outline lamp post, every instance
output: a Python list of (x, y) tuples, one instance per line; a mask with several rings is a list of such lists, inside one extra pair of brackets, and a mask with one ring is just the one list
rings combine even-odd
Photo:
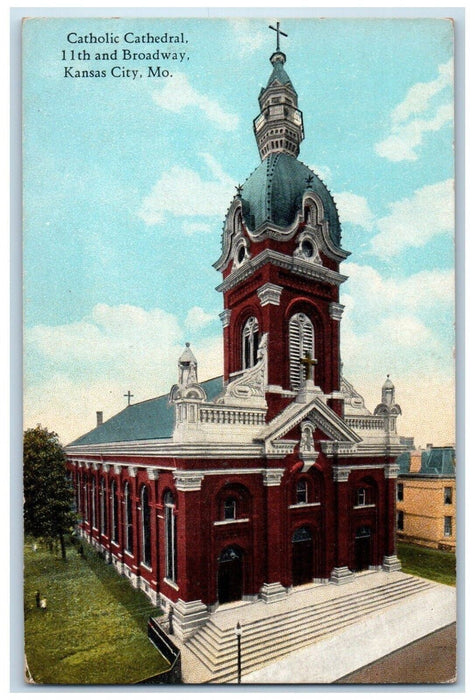
[(242, 630), (239, 620), (235, 627), (235, 633), (237, 641), (237, 683), (240, 684), (241, 682), (241, 640)]

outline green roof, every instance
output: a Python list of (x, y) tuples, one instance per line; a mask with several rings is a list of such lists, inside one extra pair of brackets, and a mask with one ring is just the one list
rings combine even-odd
[(273, 66), (273, 70), (271, 74), (266, 87), (269, 88), (275, 80), (284, 85), (288, 84), (295, 92), (292, 84), (290, 79), (287, 74), (283, 66), (282, 61), (276, 61)]
[[(173, 434), (175, 414), (174, 406), (169, 403), (168, 394), (128, 406), (123, 410), (105, 422), (68, 445), (73, 446), (101, 444), (108, 443), (170, 438)], [(208, 400), (212, 400), (223, 391), (223, 377), (218, 377), (201, 383), (206, 393)]]
[(411, 456), (409, 452), (406, 452), (398, 456), (396, 462), (399, 467), (399, 473), (404, 474), (409, 473), (410, 463)]
[[(329, 191), (323, 182), (310, 168), (290, 154), (284, 153), (273, 153), (263, 160), (260, 164), (244, 183), (241, 196), (243, 209), (243, 214), (246, 224), (251, 230), (255, 230), (265, 223), (271, 223), (285, 229), (292, 224), (302, 204), (302, 199), (305, 192), (310, 190), (316, 193), (322, 201), (324, 209), (324, 216), (329, 225), (330, 236), (334, 244), (339, 247), (341, 238), (341, 231), (337, 208)], [(308, 179), (312, 178), (310, 185)]]
[(451, 447), (436, 447), (422, 453), (421, 466), (420, 474), (423, 474), (443, 476), (454, 476), (455, 472), (455, 450)]

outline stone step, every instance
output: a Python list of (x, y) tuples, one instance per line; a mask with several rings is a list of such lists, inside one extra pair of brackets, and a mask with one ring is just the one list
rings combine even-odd
[[(339, 599), (306, 606), (298, 610), (290, 610), (268, 617), (262, 617), (246, 624), (243, 639), (242, 671), (248, 673), (315, 641), (357, 621), (363, 617), (431, 586), (428, 582), (414, 578), (409, 578), (345, 596)], [(236, 677), (236, 640), (233, 626), (223, 629), (211, 620), (187, 642), (187, 647), (210, 672), (206, 682), (219, 683), (231, 681)]]
[[(252, 622), (252, 631), (253, 639), (258, 640), (261, 630), (265, 632), (271, 628), (279, 627), (286, 628), (290, 623), (297, 624), (301, 621), (306, 622), (313, 618), (321, 619), (321, 617), (330, 613), (335, 614), (350, 609), (355, 612), (359, 606), (364, 605), (375, 598), (379, 600), (393, 591), (408, 591), (429, 586), (426, 582), (415, 579), (411, 581), (403, 581), (398, 585), (381, 586), (366, 592), (345, 596), (339, 600), (325, 601), (319, 604), (309, 605), (297, 610), (292, 610), (273, 616), (263, 617)], [(226, 629), (221, 629), (211, 620), (188, 641), (192, 647), (198, 646), (203, 642), (215, 656), (220, 656), (228, 644), (234, 644), (235, 638), (233, 625)]]
[[(400, 600), (406, 599), (407, 595), (399, 595), (386, 605), (375, 602), (372, 606), (356, 615), (349, 616), (335, 621), (331, 625), (327, 625), (318, 630), (303, 630), (298, 633), (293, 633), (284, 637), (274, 638), (272, 648), (265, 647), (255, 651), (250, 658), (242, 657), (242, 674), (247, 674), (259, 668), (279, 659), (300, 648), (313, 644), (318, 640), (322, 639), (348, 626), (357, 622), (369, 614), (380, 610)], [(224, 683), (232, 681), (235, 677), (236, 655), (236, 650), (226, 662), (223, 661), (209, 680), (212, 683)]]

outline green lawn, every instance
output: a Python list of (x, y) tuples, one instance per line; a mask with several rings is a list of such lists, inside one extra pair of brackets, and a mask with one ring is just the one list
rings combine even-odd
[(397, 547), (397, 554), (402, 564), (402, 570), (406, 573), (412, 574), (448, 585), (455, 586), (456, 580), (456, 558), (455, 553), (432, 549), (413, 544), (398, 542)]
[[(147, 639), (147, 621), (149, 616), (159, 614), (143, 593), (133, 589), (127, 579), (120, 576), (111, 565), (106, 564), (93, 549), (83, 544), (85, 557), (81, 558), (74, 547), (68, 547), (66, 562), (40, 544), (34, 553), (31, 539), (26, 543), (24, 563), (25, 651), (30, 671), (36, 683), (55, 684), (126, 684), (135, 683), (165, 670), (169, 665)], [(38, 589), (47, 600), (46, 612), (36, 607), (35, 594)]]

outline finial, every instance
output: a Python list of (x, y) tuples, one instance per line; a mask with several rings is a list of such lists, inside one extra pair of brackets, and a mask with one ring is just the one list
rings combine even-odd
[(306, 179), (306, 183), (307, 189), (311, 189), (313, 182), (314, 177), (313, 175), (309, 175)]
[(190, 343), (188, 342), (186, 342), (185, 345), (187, 348), (190, 347)]
[(239, 184), (235, 187), (236, 191), (236, 197), (241, 197), (243, 188), (244, 187), (240, 184)]
[(282, 31), (280, 29), (280, 23), (276, 22), (277, 27), (274, 27), (270, 25), (268, 27), (277, 32), (277, 39), (276, 52), (280, 52), (280, 35), (287, 37), (288, 35)]

